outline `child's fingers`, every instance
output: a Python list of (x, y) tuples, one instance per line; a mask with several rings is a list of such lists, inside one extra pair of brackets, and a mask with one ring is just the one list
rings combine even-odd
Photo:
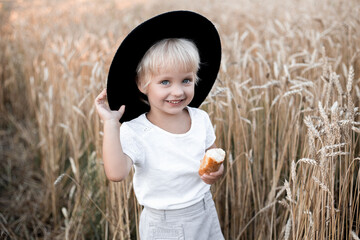
[(213, 180), (217, 179), (217, 176), (211, 175), (211, 172), (210, 174), (206, 174), (202, 175), (203, 178), (207, 180)]
[(97, 103), (101, 101), (106, 99), (107, 96), (106, 89), (107, 88), (103, 89), (103, 91), (96, 97), (95, 102)]
[(220, 169), (219, 167), (218, 171), (214, 172), (211, 172), (210, 175), (216, 177), (221, 176), (223, 174), (224, 168), (223, 164), (221, 164)]
[(208, 183), (208, 178), (207, 180), (206, 174), (204, 174), (199, 177), (206, 183)]
[(98, 94), (98, 98), (104, 98), (102, 97), (106, 96), (106, 89), (103, 89), (99, 95)]
[(205, 174), (201, 176), (201, 179), (207, 184), (213, 184), (216, 180), (217, 178), (214, 177), (207, 174)]
[(122, 117), (125, 111), (125, 105), (122, 105), (118, 111), (120, 114), (120, 119)]
[(216, 182), (223, 174), (224, 168), (223, 164), (222, 164), (219, 169), (218, 171), (210, 173), (211, 174), (206, 174), (206, 173), (201, 176), (201, 178), (204, 182), (208, 184), (212, 184)]
[(211, 181), (217, 179), (216, 177), (208, 174), (204, 174), (200, 177), (204, 180), (207, 181)]

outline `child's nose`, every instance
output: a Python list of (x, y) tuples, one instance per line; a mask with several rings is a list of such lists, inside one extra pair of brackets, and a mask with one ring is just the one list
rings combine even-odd
[(182, 87), (182, 86), (175, 85), (173, 88), (172, 94), (175, 96), (182, 96), (184, 92), (183, 88)]

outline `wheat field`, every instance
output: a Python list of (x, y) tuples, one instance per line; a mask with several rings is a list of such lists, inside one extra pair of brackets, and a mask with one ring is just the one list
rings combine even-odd
[(105, 87), (108, 69), (117, 47), (129, 31), (143, 21), (155, 15), (169, 10), (186, 9), (199, 12), (214, 22), (221, 36), (223, 55), (217, 82), (201, 108), (208, 112), (214, 125), (217, 137), (216, 144), (227, 151), (224, 176), (211, 188), (218, 212), (225, 239), (359, 239), (360, 229), (360, 1), (304, 0), (273, 1), (249, 0), (200, 0), (196, 1), (126, 0), (72, 0), (56, 1), (52, 0), (0, 1), (0, 158), (0, 239), (138, 239), (138, 221), (142, 209), (134, 197), (130, 175), (125, 182), (113, 183), (106, 179), (101, 158), (102, 125), (93, 105), (95, 97)]

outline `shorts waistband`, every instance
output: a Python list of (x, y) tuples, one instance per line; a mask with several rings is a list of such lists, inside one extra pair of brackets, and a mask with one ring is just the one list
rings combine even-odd
[(206, 210), (210, 202), (212, 202), (212, 195), (210, 191), (206, 193), (205, 192), (204, 198), (198, 202), (190, 206), (183, 208), (179, 209), (161, 210), (151, 208), (147, 207), (143, 208), (154, 216), (160, 217), (163, 219), (165, 219), (178, 216), (180, 215), (193, 214), (194, 212)]

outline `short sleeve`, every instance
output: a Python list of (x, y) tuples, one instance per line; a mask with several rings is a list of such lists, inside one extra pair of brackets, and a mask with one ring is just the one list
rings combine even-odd
[(130, 157), (133, 163), (133, 164), (137, 164), (143, 161), (144, 158), (143, 153), (140, 140), (132, 129), (125, 123), (123, 123), (120, 128), (120, 140), (122, 148), (124, 153)]
[(204, 110), (204, 119), (206, 130), (206, 149), (207, 149), (213, 145), (216, 139), (216, 137), (213, 126), (209, 117), (207, 113)]

